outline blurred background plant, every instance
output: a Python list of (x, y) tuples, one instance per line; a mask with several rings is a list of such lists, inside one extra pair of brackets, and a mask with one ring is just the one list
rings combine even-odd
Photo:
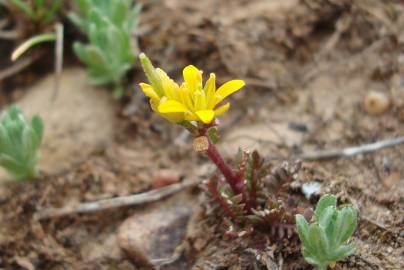
[(111, 85), (114, 90), (114, 96), (119, 98), (123, 95), (124, 91), (122, 84), (124, 78), (129, 69), (133, 67), (135, 60), (135, 54), (131, 44), (131, 34), (138, 21), (141, 6), (133, 3), (133, 0), (118, 0), (114, 1), (104, 0), (75, 0), (78, 8), (78, 12), (71, 12), (68, 17), (81, 31), (85, 33), (89, 41), (88, 45), (80, 42), (75, 42), (73, 46), (75, 52), (79, 59), (87, 65), (90, 82), (96, 85)]
[(15, 0), (2, 0), (0, 3), (10, 11), (9, 13), (15, 26), (10, 34), (10, 38), (12, 36), (20, 41), (36, 34), (42, 33), (52, 26), (53, 22), (63, 3), (63, 0), (33, 0), (29, 1)]
[(45, 25), (50, 23), (58, 10), (61, 6), (63, 0), (51, 0), (53, 1), (37, 0), (26, 1), (18, 0), (10, 0), (11, 3), (17, 7), (34, 23), (38, 25)]
[(351, 255), (355, 252), (355, 248), (354, 244), (347, 244), (347, 242), (357, 227), (357, 212), (352, 205), (347, 205), (340, 209), (337, 208), (337, 199), (331, 195), (327, 194), (322, 196), (317, 205), (314, 213), (315, 221), (310, 225), (302, 215), (296, 215), (297, 230), (302, 244), (302, 253), (306, 261), (311, 264), (316, 266), (320, 270), (327, 269), (328, 265), (334, 267), (336, 262), (345, 258)]
[(38, 149), (42, 141), (44, 128), (42, 120), (39, 116), (35, 115), (29, 122), (25, 117), (22, 111), (18, 107), (14, 106), (3, 112), (0, 122), (0, 166), (4, 168), (15, 180), (29, 180), (35, 178), (37, 175), (37, 170), (36, 165), (38, 157)]
[[(63, 28), (60, 23), (56, 25), (57, 15), (63, 5), (63, 0), (32, 0), (28, 1), (16, 0), (0, 0), (0, 4), (4, 10), (4, 18), (1, 22), (0, 27), (0, 40), (8, 41), (3, 43), (4, 49), (10, 53), (11, 59), (13, 62), (23, 53), (34, 46), (46, 42), (58, 40), (59, 51), (61, 51), (62, 43)], [(10, 77), (25, 68), (29, 66), (41, 57), (45, 52), (44, 47), (40, 48), (31, 52), (23, 59), (15, 63), (9, 62), (5, 59), (4, 64), (7, 68), (3, 69), (0, 73), (0, 80)], [(62, 61), (60, 59), (57, 64), (60, 66)], [(47, 62), (44, 66), (48, 66)]]

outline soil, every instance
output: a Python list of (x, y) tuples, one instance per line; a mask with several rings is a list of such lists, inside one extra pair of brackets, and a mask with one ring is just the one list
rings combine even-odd
[[(238, 148), (256, 150), (276, 167), (284, 161), (292, 162), (307, 153), (320, 150), (337, 149), (369, 143), (404, 135), (404, 8), (403, 2), (378, 0), (360, 1), (306, 0), (266, 1), (262, 0), (204, 1), (167, 0), (163, 1), (145, 1), (140, 24), (136, 32), (139, 37), (139, 47), (174, 78), (180, 78), (182, 68), (190, 62), (207, 73), (215, 72), (220, 83), (233, 78), (243, 78), (248, 86), (233, 97), (231, 111), (221, 118), (219, 148), (231, 159)], [(0, 269), (143, 269), (132, 257), (120, 250), (116, 238), (120, 225), (143, 207), (126, 207), (89, 214), (72, 215), (38, 221), (34, 215), (41, 210), (147, 191), (171, 182), (195, 179), (206, 180), (215, 170), (205, 157), (193, 152), (191, 142), (184, 132), (151, 112), (147, 102), (136, 85), (136, 93), (113, 105), (112, 114), (109, 102), (95, 102), (96, 97), (82, 96), (95, 104), (94, 110), (76, 126), (91, 133), (103, 129), (106, 120), (111, 122), (98, 147), (76, 158), (68, 145), (53, 158), (52, 151), (43, 151), (44, 159), (63, 162), (62, 170), (53, 171), (44, 167), (42, 179), (27, 183), (12, 183), (0, 186)], [(357, 246), (356, 254), (337, 264), (335, 269), (404, 269), (404, 145), (398, 145), (370, 153), (324, 160), (305, 161), (294, 185), (296, 195), (303, 197), (300, 187), (305, 183), (316, 181), (321, 183), (321, 191), (307, 202), (314, 206), (320, 194), (334, 193), (341, 203), (353, 203), (359, 210), (359, 225), (352, 240)], [(237, 238), (224, 237), (225, 222), (213, 209), (202, 188), (196, 190), (189, 203), (200, 206), (191, 219), (181, 259), (188, 263), (184, 269), (313, 269), (301, 257), (297, 239), (293, 238), (284, 242), (273, 241), (265, 231)], [(388, 98), (388, 106), (378, 114), (364, 105), (367, 95), (376, 91)], [(145, 79), (138, 65), (133, 71), (128, 89)], [(11, 97), (28, 96), (33, 90), (6, 89), (15, 94)], [(31, 78), (36, 70), (28, 69), (17, 75)], [(92, 120), (96, 111), (103, 115), (104, 121)], [(66, 122), (69, 114), (63, 111), (58, 122)], [(98, 89), (101, 95), (105, 95), (106, 89)], [(168, 181), (160, 176), (169, 174)], [(71, 113), (76, 111), (72, 102)], [(155, 204), (165, 204), (164, 199)], [(83, 85), (80, 91), (87, 91)]]

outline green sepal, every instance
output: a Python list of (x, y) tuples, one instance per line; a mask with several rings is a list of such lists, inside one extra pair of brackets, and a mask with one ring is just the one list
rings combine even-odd
[(217, 132), (217, 128), (215, 127), (210, 127), (207, 132), (209, 137), (213, 144), (216, 144), (219, 140), (219, 138)]
[(160, 97), (164, 95), (164, 90), (163, 90), (161, 81), (160, 77), (149, 58), (144, 53), (140, 53), (139, 56), (140, 61), (145, 74), (147, 78), (153, 87), (153, 88)]

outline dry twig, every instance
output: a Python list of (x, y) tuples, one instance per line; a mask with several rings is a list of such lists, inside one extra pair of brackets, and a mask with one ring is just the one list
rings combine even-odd
[(35, 214), (35, 218), (40, 220), (45, 219), (73, 214), (92, 213), (104, 210), (126, 206), (132, 205), (131, 206), (143, 204), (156, 201), (176, 193), (187, 188), (197, 185), (200, 181), (194, 180), (190, 181), (186, 181), (157, 189), (138, 194), (107, 199), (91, 202), (87, 202), (76, 205), (69, 206), (61, 208), (51, 208), (42, 210)]
[(18, 38), (18, 32), (17, 32), (13, 30), (0, 30), (0, 39), (9, 40), (14, 40)]
[(16, 62), (11, 66), (5, 69), (1, 70), (0, 71), (0, 81), (1, 81), (11, 76), (12, 76), (27, 67), (32, 63), (39, 57), (37, 56), (27, 56), (27, 57)]
[(307, 160), (312, 160), (329, 159), (339, 157), (350, 157), (355, 155), (368, 153), (379, 150), (385, 148), (395, 146), (400, 144), (404, 144), (404, 136), (395, 138), (389, 139), (359, 146), (346, 148), (342, 149), (335, 149), (316, 152), (304, 154), (299, 157), (300, 159)]
[(64, 38), (63, 34), (64, 30), (63, 26), (61, 23), (57, 23), (55, 27), (56, 36), (55, 55), (55, 77), (54, 90), (52, 96), (52, 101), (56, 100), (59, 89), (60, 79), (62, 71), (63, 63), (63, 42)]

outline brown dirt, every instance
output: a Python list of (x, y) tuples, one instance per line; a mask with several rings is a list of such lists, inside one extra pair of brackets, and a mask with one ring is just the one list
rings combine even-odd
[[(220, 81), (236, 77), (246, 79), (247, 87), (234, 97), (230, 112), (222, 118), (220, 147), (230, 156), (240, 147), (254, 147), (276, 164), (284, 160), (293, 160), (301, 154), (314, 150), (348, 147), (404, 135), (404, 36), (404, 5), (399, 1), (364, 1), (302, 0), (274, 1), (252, 0), (218, 1), (210, 0), (200, 1), (171, 0), (146, 3), (139, 28), (140, 47), (160, 65), (176, 78), (184, 65), (191, 63), (208, 72), (217, 72)], [(151, 113), (142, 95), (137, 94), (127, 103), (123, 104), (116, 116), (117, 123), (111, 144), (64, 174), (45, 178), (33, 183), (4, 186), (0, 188), (0, 267), (7, 269), (140, 269), (137, 265), (118, 249), (114, 240), (119, 225), (137, 209), (133, 207), (87, 215), (68, 216), (39, 222), (32, 218), (37, 210), (146, 191), (154, 186), (158, 170), (174, 169), (185, 180), (201, 176), (197, 166), (205, 166), (206, 179), (213, 170), (206, 160), (193, 153), (189, 142), (179, 143), (180, 130)], [(404, 189), (404, 149), (402, 145), (367, 154), (324, 161), (305, 162), (297, 185), (315, 180), (322, 183), (322, 193), (329, 192), (337, 195), (341, 202), (353, 202), (360, 209), (360, 223), (353, 240), (357, 243), (357, 254), (336, 265), (338, 269), (403, 269)], [(268, 240), (262, 233), (250, 238), (229, 239), (223, 238), (223, 228), (213, 214), (203, 218), (195, 217), (194, 227), (187, 242), (189, 262), (197, 269), (265, 269), (265, 263), (269, 269), (312, 269), (303, 260), (295, 244), (284, 246)], [(378, 91), (388, 96), (391, 101), (388, 111), (380, 116), (369, 115), (362, 105), (369, 91)], [(145, 79), (138, 71), (133, 78), (133, 84)], [(202, 196), (199, 203), (207, 208), (206, 199)], [(256, 238), (267, 241), (257, 246)], [(199, 214), (205, 214), (203, 206)]]

